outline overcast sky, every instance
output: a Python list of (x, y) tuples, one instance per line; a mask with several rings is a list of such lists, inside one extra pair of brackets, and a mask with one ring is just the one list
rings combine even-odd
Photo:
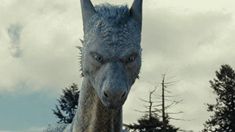
[[(214, 78), (214, 72), (223, 64), (229, 64), (235, 68), (235, 23), (234, 19), (235, 15), (234, 0), (144, 0), (144, 10), (142, 43), (143, 51), (143, 63), (139, 80), (135, 83), (124, 107), (124, 123), (134, 123), (142, 114), (135, 111), (137, 109), (143, 109), (144, 102), (140, 102), (140, 98), (147, 98), (148, 92), (156, 86), (158, 87), (161, 80), (162, 74), (166, 73), (168, 81), (178, 81), (168, 89), (177, 97), (173, 99), (183, 99), (183, 102), (168, 111), (184, 111), (184, 113), (174, 117), (184, 119), (188, 121), (172, 121), (172, 124), (186, 130), (193, 130), (197, 132), (203, 128), (203, 123), (208, 119), (209, 114), (206, 110), (206, 103), (213, 103), (215, 98), (209, 85), (208, 81)], [(0, 7), (0, 132), (6, 131), (15, 132), (25, 131), (32, 132), (39, 131), (48, 124), (54, 124), (56, 120), (51, 111), (55, 104), (63, 88), (68, 86), (74, 82), (80, 85), (81, 81), (79, 70), (78, 51), (75, 47), (81, 44), (79, 40), (83, 37), (80, 4), (80, 0), (55, 0), (51, 1), (45, 0), (1, 0)], [(106, 2), (114, 4), (126, 4), (131, 5), (132, 0), (93, 0), (94, 4)], [(157, 98), (159, 94), (154, 95)], [(159, 89), (156, 93), (160, 93)]]

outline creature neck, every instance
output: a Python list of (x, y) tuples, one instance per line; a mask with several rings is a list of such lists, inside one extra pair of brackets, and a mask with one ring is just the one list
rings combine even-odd
[(84, 78), (80, 94), (79, 103), (78, 109), (76, 114), (75, 119), (73, 122), (73, 132), (120, 132), (122, 128), (122, 107), (118, 110), (114, 110), (106, 108), (102, 103), (97, 95), (95, 90), (88, 79)]

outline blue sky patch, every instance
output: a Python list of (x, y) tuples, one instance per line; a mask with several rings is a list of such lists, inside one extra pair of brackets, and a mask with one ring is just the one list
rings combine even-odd
[[(51, 92), (45, 91), (39, 91), (31, 93), (23, 93), (20, 91), (16, 91), (13, 93), (0, 93), (0, 124), (0, 130), (9, 130), (13, 131), (18, 130), (23, 130), (34, 127), (45, 127), (49, 124), (52, 124), (56, 122), (56, 118), (53, 114), (52, 110), (55, 106), (56, 102), (56, 100), (59, 96), (56, 95)], [(13, 94), (16, 93), (18, 94)]]

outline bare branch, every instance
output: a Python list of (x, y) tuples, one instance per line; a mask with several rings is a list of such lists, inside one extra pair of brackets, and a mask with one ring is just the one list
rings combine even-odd
[(160, 107), (162, 105), (160, 104), (158, 105), (153, 105), (153, 107)]
[(149, 103), (150, 102), (144, 99), (140, 98), (138, 99), (141, 100), (141, 101)]
[(179, 121), (191, 121), (189, 120), (188, 120), (177, 118), (168, 117), (168, 119)]
[(134, 111), (142, 113), (148, 113), (148, 111), (144, 111), (138, 110), (135, 109)]
[(181, 114), (185, 112), (182, 111), (178, 111), (180, 112), (167, 112), (167, 114)]

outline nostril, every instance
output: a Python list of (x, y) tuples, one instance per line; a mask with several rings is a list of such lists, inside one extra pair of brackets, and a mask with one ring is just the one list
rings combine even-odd
[(108, 94), (105, 92), (104, 91), (104, 95), (107, 99), (108, 98)]
[(121, 96), (122, 100), (126, 95), (126, 92), (123, 92)]

